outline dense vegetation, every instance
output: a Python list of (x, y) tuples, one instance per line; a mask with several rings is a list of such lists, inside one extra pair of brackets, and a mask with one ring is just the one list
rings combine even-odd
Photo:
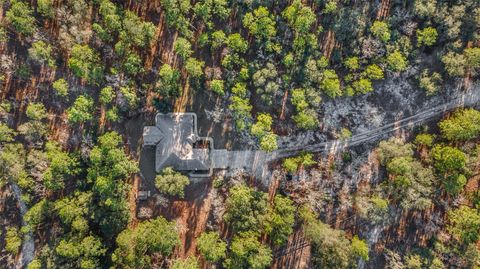
[[(477, 0), (353, 1), (327, 0), (258, 1), (196, 0), (119, 1), (115, 0), (0, 0), (0, 210), (4, 222), (0, 231), (0, 268), (12, 268), (26, 239), (33, 235), (36, 250), (28, 268), (200, 268), (205, 265), (217, 268), (268, 268), (287, 249), (297, 232), (303, 235), (311, 248), (310, 264), (315, 268), (351, 268), (382, 256), (368, 265), (392, 268), (478, 268), (480, 264), (480, 196), (478, 188), (480, 112), (474, 109), (460, 109), (438, 123), (438, 131), (422, 131), (411, 142), (396, 138), (380, 142), (376, 151), (383, 177), (364, 192), (359, 184), (334, 186), (319, 197), (308, 195), (324, 186), (320, 182), (304, 192), (289, 192), (287, 178), (308, 185), (308, 177), (326, 178), (352, 161), (348, 152), (342, 152), (342, 160), (323, 168), (320, 156), (305, 151), (274, 164), (280, 184), (272, 190), (245, 175), (232, 179), (215, 176), (208, 193), (216, 213), (198, 236), (177, 224), (171, 213), (199, 202), (188, 200), (186, 188), (196, 189), (196, 182), (172, 168), (165, 168), (151, 183), (156, 207), (149, 219), (137, 219), (135, 178), (139, 178), (138, 146), (131, 133), (131, 122), (150, 117), (155, 113), (185, 110), (183, 103), (189, 96), (195, 103), (219, 108), (233, 123), (233, 131), (253, 148), (272, 153), (281, 146), (280, 136), (317, 133), (347, 142), (353, 135), (347, 120), (336, 125), (332, 133), (323, 134), (324, 105), (371, 95), (389, 79), (400, 78), (414, 85), (426, 99), (442, 94), (446, 87), (457, 83), (467, 90), (478, 78), (480, 67), (480, 5)], [(363, 228), (385, 225), (395, 237), (395, 227), (418, 230), (417, 239), (385, 242), (384, 249), (377, 253)], [(328, 199), (336, 206), (341, 204), (348, 217), (332, 208), (319, 209), (315, 204)], [(345, 203), (332, 197), (345, 189), (354, 192)], [(22, 222), (17, 211), (24, 202), (26, 206)], [(11, 201), (20, 192), (21, 203)], [(171, 211), (160, 207), (167, 202)], [(394, 223), (387, 223), (394, 214)]]

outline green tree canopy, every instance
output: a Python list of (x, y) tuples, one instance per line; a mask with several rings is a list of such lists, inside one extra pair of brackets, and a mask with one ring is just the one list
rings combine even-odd
[(272, 260), (272, 251), (266, 246), (260, 243), (258, 239), (258, 235), (254, 232), (243, 232), (238, 235), (234, 236), (230, 248), (230, 253), (227, 259), (223, 265), (228, 269), (250, 268), (251, 269), (261, 269), (265, 268), (269, 266)]
[(276, 35), (276, 24), (273, 16), (266, 7), (260, 6), (252, 12), (246, 13), (243, 19), (243, 24), (249, 31), (252, 35), (261, 40), (268, 40), (272, 38)]
[(217, 262), (226, 257), (226, 249), (227, 245), (220, 237), (217, 232), (203, 232), (197, 240), (197, 247), (202, 256), (209, 262)]
[(397, 50), (387, 55), (387, 60), (388, 68), (393, 71), (397, 72), (401, 72), (406, 70), (408, 66), (408, 62), (406, 58), (400, 51)]
[(480, 134), (480, 112), (474, 109), (463, 109), (456, 112), (450, 117), (440, 122), (439, 125), (443, 137), (451, 141), (464, 141), (472, 139), (476, 137)]
[(426, 46), (430, 46), (434, 45), (437, 39), (438, 35), (437, 31), (435, 28), (431, 27), (425, 27), (427, 28), (417, 30), (417, 44), (419, 47), (423, 45)]
[(10, 3), (10, 7), (6, 13), (6, 19), (8, 23), (12, 25), (16, 32), (25, 36), (31, 36), (35, 32), (36, 28), (35, 23), (35, 19), (33, 15), (33, 11), (28, 3), (16, 0), (12, 0)]
[(156, 89), (158, 93), (165, 97), (176, 97), (180, 96), (181, 91), (180, 76), (180, 72), (167, 64), (163, 64), (159, 72), (159, 77), (156, 83)]
[(370, 30), (374, 36), (384, 42), (388, 42), (390, 39), (391, 35), (389, 27), (387, 23), (382, 21), (375, 21), (371, 27)]
[(115, 265), (121, 268), (149, 268), (151, 265), (151, 256), (155, 253), (159, 253), (165, 257), (171, 254), (175, 246), (181, 243), (180, 242), (174, 222), (169, 222), (162, 217), (160, 217), (139, 223), (136, 227), (127, 229), (121, 232), (116, 239), (117, 247), (112, 255), (112, 260)]
[(76, 99), (74, 103), (67, 111), (67, 115), (69, 122), (73, 124), (78, 123), (82, 123), (91, 120), (93, 117), (92, 112), (94, 105), (93, 99), (90, 97), (85, 95), (81, 95)]
[(267, 198), (265, 193), (255, 190), (244, 185), (237, 185), (230, 189), (230, 194), (227, 198), (226, 203), (226, 210), (223, 217), (226, 222), (232, 226), (234, 232), (239, 232), (253, 230), (258, 231), (263, 226), (263, 222), (265, 218), (265, 214), (267, 213)]
[(65, 79), (61, 78), (57, 80), (52, 84), (53, 89), (55, 90), (58, 95), (64, 97), (68, 95), (69, 86), (67, 81)]
[(190, 181), (187, 176), (181, 174), (181, 173), (174, 171), (172, 167), (168, 167), (163, 170), (161, 174), (156, 176), (155, 185), (162, 193), (173, 196), (177, 196), (184, 199), (184, 191), (185, 187), (189, 185)]
[(295, 213), (296, 209), (293, 204), (293, 201), (287, 197), (280, 195), (276, 195), (274, 199), (274, 203), (269, 207), (267, 215), (265, 222), (265, 232), (268, 234), (271, 241), (274, 245), (278, 246), (282, 245), (287, 242), (288, 238), (293, 231), (293, 226), (295, 222)]
[(448, 218), (450, 223), (448, 229), (456, 238), (466, 245), (477, 242), (480, 238), (480, 214), (477, 209), (471, 208), (463, 205), (458, 208), (449, 212), (448, 213)]
[(83, 79), (85, 79), (91, 82), (97, 82), (102, 79), (103, 71), (103, 67), (100, 62), (100, 58), (98, 54), (92, 49), (87, 45), (83, 45), (75, 44), (71, 51), (70, 57), (68, 60), (68, 65), (69, 67), (75, 75)]
[(51, 45), (43, 41), (37, 41), (33, 43), (32, 44), (31, 48), (28, 49), (29, 57), (35, 61), (36, 62), (43, 65), (45, 64), (52, 68), (56, 67), (55, 66), (55, 59), (53, 56), (53, 49)]

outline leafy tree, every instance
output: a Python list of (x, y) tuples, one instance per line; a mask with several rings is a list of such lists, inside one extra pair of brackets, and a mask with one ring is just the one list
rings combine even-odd
[(441, 173), (447, 173), (462, 172), (467, 162), (467, 157), (465, 153), (458, 149), (453, 147), (448, 146), (436, 145), (432, 150), (431, 155), (434, 161), (434, 165), (437, 170)]
[(123, 180), (132, 174), (138, 171), (137, 165), (123, 150), (121, 136), (115, 132), (108, 132), (98, 138), (98, 144), (90, 151), (89, 162), (90, 164), (87, 175), (87, 182), (93, 182), (92, 192), (93, 196), (93, 219), (95, 224), (99, 226), (103, 236), (108, 239), (113, 237), (125, 227), (129, 220), (129, 209), (125, 198), (127, 194), (127, 189)]
[(143, 62), (141, 58), (137, 53), (131, 52), (126, 56), (126, 57), (123, 62), (123, 70), (124, 70), (126, 74), (131, 75), (133, 76), (143, 72), (144, 71), (143, 66)]
[(174, 43), (174, 49), (177, 54), (184, 60), (185, 60), (189, 57), (190, 57), (193, 52), (191, 46), (191, 44), (187, 39), (180, 37), (176, 39)]
[(114, 89), (110, 86), (108, 86), (101, 89), (99, 98), (100, 102), (104, 105), (110, 104), (113, 100), (115, 97), (115, 93)]
[(48, 162), (48, 166), (42, 175), (45, 186), (48, 189), (54, 190), (58, 190), (64, 187), (64, 182), (68, 176), (76, 174), (78, 164), (76, 159), (72, 157), (66, 152), (62, 151), (59, 145), (54, 142), (47, 142), (45, 147), (46, 149), (46, 154)]
[(118, 32), (122, 27), (122, 19), (118, 13), (118, 9), (115, 4), (108, 0), (100, 0), (99, 13), (102, 18), (102, 25), (95, 23), (91, 26), (103, 41), (112, 41), (114, 33)]
[(139, 99), (137, 95), (136, 96), (136, 92), (135, 88), (128, 86), (124, 86), (126, 87), (120, 87), (120, 95), (123, 99), (125, 101), (123, 101), (125, 109), (135, 109), (138, 105)]
[(419, 146), (423, 146), (430, 147), (433, 145), (434, 139), (435, 138), (433, 135), (429, 134), (420, 134), (415, 137), (414, 144), (415, 144)]
[(434, 13), (435, 15), (437, 1), (435, 0), (418, 0), (414, 2), (414, 13), (418, 16), (425, 18), (433, 17)]
[(156, 88), (159, 93), (165, 97), (177, 97), (180, 95), (181, 91), (180, 79), (180, 75), (179, 71), (173, 68), (169, 64), (164, 64), (161, 68), (159, 72), (159, 78), (156, 84)]
[(444, 67), (448, 74), (452, 77), (460, 77), (464, 75), (465, 74), (466, 60), (465, 56), (456, 53), (451, 51), (448, 52), (448, 53), (444, 55), (441, 59), (444, 65)]
[(232, 227), (234, 232), (239, 232), (253, 230), (257, 230), (261, 228), (267, 211), (267, 198), (265, 193), (257, 191), (244, 185), (237, 185), (230, 189), (230, 194), (227, 198), (226, 203), (226, 210), (223, 219)]
[(167, 167), (162, 171), (161, 175), (157, 175), (155, 182), (155, 186), (163, 193), (174, 196), (179, 196), (180, 198), (184, 198), (184, 191), (185, 187), (189, 185), (190, 181), (187, 176), (185, 176), (178, 172), (174, 171), (172, 167)]
[(186, 259), (177, 259), (175, 260), (170, 268), (173, 269), (197, 269), (199, 268), (199, 264), (197, 258), (193, 257), (189, 257)]
[(386, 22), (380, 21), (375, 21), (371, 27), (370, 30), (375, 37), (386, 43), (387, 42), (390, 40), (391, 36), (390, 30), (388, 25)]
[(68, 91), (69, 87), (68, 83), (65, 79), (61, 78), (57, 80), (52, 84), (53, 89), (55, 90), (58, 95), (64, 97), (68, 95)]
[(243, 39), (241, 35), (239, 33), (235, 33), (229, 35), (226, 41), (226, 43), (229, 49), (233, 50), (234, 52), (241, 53), (245, 53), (248, 49), (248, 45), (247, 41)]
[(261, 137), (260, 140), (260, 148), (265, 151), (270, 152), (275, 150), (278, 149), (277, 140), (277, 135), (271, 132), (268, 132), (268, 133)]
[(262, 137), (271, 131), (271, 126), (273, 122), (272, 117), (267, 113), (259, 113), (257, 116), (257, 122), (251, 126), (251, 134), (257, 137)]
[(384, 78), (384, 73), (382, 69), (377, 65), (376, 64), (372, 64), (368, 66), (367, 67), (364, 73), (367, 78), (374, 80), (380, 80)]
[(40, 269), (42, 268), (42, 264), (40, 260), (38, 259), (34, 259), (28, 264), (27, 269)]
[(289, 26), (297, 32), (300, 33), (305, 34), (309, 32), (311, 27), (316, 21), (316, 17), (314, 13), (311, 8), (305, 5), (299, 0), (294, 0), (291, 5), (286, 8), (282, 13), (282, 15), (286, 20)]
[(339, 79), (337, 74), (336, 74), (334, 70), (325, 70), (323, 74), (323, 78), (322, 78), (320, 87), (329, 97), (334, 98), (342, 95), (342, 92)]
[(26, 110), (26, 114), (28, 118), (35, 121), (39, 121), (45, 119), (47, 116), (47, 112), (43, 104), (41, 103), (29, 103)]
[(360, 240), (356, 234), (352, 239), (351, 245), (352, 251), (354, 255), (359, 257), (363, 259), (364, 261), (368, 261), (369, 259), (369, 250), (368, 245), (364, 240)]
[(445, 187), (446, 192), (454, 196), (459, 194), (463, 189), (467, 182), (467, 181), (466, 177), (462, 174), (453, 174), (448, 176), (442, 181), (442, 182), (444, 189)]
[(227, 244), (221, 240), (220, 236), (215, 232), (203, 232), (197, 240), (197, 247), (202, 256), (209, 262), (217, 262), (226, 257), (226, 250)]
[(24, 215), (24, 219), (26, 223), (27, 230), (33, 231), (34, 230), (49, 216), (50, 209), (50, 204), (47, 199), (43, 199), (38, 202), (28, 209), (27, 213)]
[(269, 236), (272, 243), (277, 246), (283, 245), (288, 239), (288, 238), (293, 231), (293, 226), (295, 222), (295, 213), (296, 209), (293, 204), (292, 200), (287, 197), (284, 197), (280, 195), (276, 195), (274, 199), (274, 203), (269, 207), (267, 215), (265, 222), (265, 231)]
[(427, 27), (421, 30), (417, 30), (417, 44), (419, 47), (423, 45), (426, 46), (430, 46), (434, 45), (437, 39), (438, 35), (437, 31), (435, 28), (431, 27)]
[(359, 69), (360, 65), (359, 66), (359, 61), (358, 57), (354, 56), (356, 57), (349, 57), (345, 59), (344, 64), (347, 69), (351, 71), (355, 71)]
[(156, 27), (153, 23), (149, 22), (145, 22), (140, 19), (133, 11), (126, 10), (124, 14), (123, 20), (122, 22), (123, 26), (123, 30), (120, 34), (121, 39), (133, 44), (137, 46), (145, 48), (150, 44), (153, 39), (155, 32)]
[(87, 221), (89, 216), (89, 210), (88, 206), (93, 201), (91, 200), (92, 194), (89, 192), (77, 192), (74, 196), (68, 197), (55, 201), (54, 208), (63, 224), (70, 228), (77, 233), (84, 233), (88, 232), (88, 225)]
[(16, 134), (16, 132), (12, 129), (8, 127), (5, 123), (0, 123), (0, 143), (5, 142), (10, 142), (14, 141), (14, 137)]
[(354, 265), (352, 247), (350, 241), (347, 239), (344, 231), (330, 228), (328, 225), (316, 220), (316, 216), (307, 209), (301, 209), (300, 214), (304, 224), (303, 224), (305, 236), (311, 241), (312, 247), (312, 259), (313, 265), (317, 268), (342, 268), (346, 269)]
[(60, 240), (58, 244), (55, 249), (56, 254), (65, 259), (67, 263), (72, 265), (77, 268), (84, 268), (89, 269), (98, 268), (104, 255), (106, 251), (99, 238), (92, 235), (84, 237), (75, 236), (70, 238)]
[(222, 30), (218, 30), (218, 31), (213, 32), (211, 36), (212, 37), (211, 46), (212, 49), (216, 49), (220, 47), (224, 44), (226, 40), (226, 36), (224, 32)]
[(10, 253), (15, 255), (18, 254), (20, 247), (22, 243), (22, 240), (17, 229), (13, 227), (9, 227), (6, 232), (5, 239), (6, 244), (5, 245), (5, 250)]
[(368, 79), (362, 78), (358, 80), (353, 82), (352, 87), (353, 88), (355, 92), (363, 94), (365, 94), (374, 90), (372, 84), (372, 82)]
[(221, 96), (225, 95), (224, 88), (224, 82), (223, 80), (215, 79), (210, 82), (210, 90), (211, 90), (215, 93)]
[(233, 238), (230, 248), (230, 254), (224, 264), (227, 269), (247, 268), (256, 269), (262, 269), (267, 267), (271, 263), (272, 259), (272, 251), (266, 246), (262, 244), (258, 241), (258, 234), (250, 231), (241, 233)]
[(100, 80), (102, 76), (103, 72), (103, 68), (100, 64), (100, 59), (98, 54), (92, 49), (87, 45), (83, 45), (75, 44), (72, 49), (70, 57), (68, 60), (68, 65), (69, 67), (75, 75), (83, 79), (86, 79), (91, 82), (96, 82)]
[(202, 76), (203, 74), (203, 69), (205, 65), (205, 63), (204, 61), (200, 61), (192, 57), (191, 57), (186, 60), (185, 67), (186, 70), (189, 75), (194, 78), (198, 78)]
[(6, 13), (6, 19), (8, 23), (12, 25), (17, 33), (27, 36), (31, 36), (35, 32), (36, 28), (35, 23), (35, 19), (33, 15), (33, 11), (28, 3), (16, 0), (12, 0), (10, 3), (10, 7)]
[(426, 91), (428, 97), (429, 96), (435, 94), (440, 86), (442, 82), (442, 78), (440, 74), (436, 72), (434, 72), (430, 75), (429, 76), (428, 70), (424, 70), (421, 75), (419, 81), (419, 86)]
[(465, 49), (464, 53), (467, 65), (472, 68), (476, 68), (476, 69), (480, 68), (480, 49), (479, 47), (475, 47), (473, 48), (469, 48)]
[(388, 53), (387, 60), (388, 68), (393, 71), (397, 72), (401, 72), (406, 70), (408, 66), (408, 62), (406, 58), (402, 54), (402, 53), (397, 50), (393, 52), (389, 54)]
[(196, 2), (194, 8), (193, 8), (195, 16), (200, 18), (206, 24), (208, 28), (213, 28), (213, 22), (212, 20), (214, 16), (218, 17), (221, 20), (225, 20), (230, 13), (230, 9), (228, 7), (228, 1), (224, 0), (204, 0)]
[(440, 129), (443, 137), (451, 141), (464, 141), (472, 139), (476, 137), (480, 134), (480, 112), (474, 109), (464, 109), (456, 112), (449, 118), (442, 121), (439, 124)]
[(54, 17), (55, 15), (55, 9), (53, 5), (53, 1), (51, 0), (37, 0), (37, 11), (44, 17), (50, 19)]
[(276, 25), (273, 16), (266, 7), (260, 6), (252, 12), (246, 13), (242, 21), (244, 26), (249, 30), (250, 34), (261, 40), (268, 40), (276, 35)]
[(293, 118), (298, 127), (304, 129), (313, 129), (318, 126), (318, 121), (316, 117), (316, 114), (312, 111), (305, 110), (300, 112), (296, 115)]
[(325, 5), (325, 8), (323, 9), (323, 13), (328, 14), (334, 13), (337, 9), (337, 2), (334, 0), (328, 0)]
[(161, 4), (165, 11), (166, 15), (166, 22), (169, 27), (173, 27), (179, 31), (182, 35), (188, 38), (192, 37), (193, 33), (190, 29), (190, 23), (187, 17), (191, 10), (191, 5), (189, 0), (161, 0)]
[(150, 268), (152, 254), (159, 253), (165, 257), (171, 254), (175, 246), (181, 243), (180, 242), (174, 222), (169, 222), (162, 217), (160, 217), (139, 223), (135, 228), (129, 228), (121, 232), (116, 239), (117, 247), (112, 255), (112, 260), (115, 266), (122, 268)]
[(300, 168), (307, 167), (317, 164), (315, 163), (317, 162), (313, 160), (313, 155), (310, 153), (303, 153), (295, 157), (286, 158), (283, 163), (283, 167), (289, 172), (292, 173), (296, 173)]
[(93, 100), (90, 96), (81, 95), (76, 99), (74, 103), (67, 111), (67, 115), (69, 122), (73, 124), (78, 123), (83, 123), (83, 122), (91, 120), (93, 118), (92, 113), (92, 112), (94, 105)]
[(236, 127), (240, 130), (244, 130), (247, 126), (247, 121), (251, 119), (251, 113), (252, 107), (250, 104), (248, 99), (233, 95), (235, 96), (230, 97), (231, 103), (229, 106), (229, 110), (230, 108), (233, 112), (233, 116), (235, 119)]
[(477, 242), (480, 238), (480, 230), (477, 228), (480, 227), (480, 215), (478, 210), (463, 205), (458, 208), (452, 211), (448, 212), (448, 219), (450, 223), (448, 226), (448, 229), (456, 239), (461, 241), (462, 243), (466, 245)]
[(32, 42), (32, 47), (28, 49), (29, 57), (39, 64), (47, 64), (50, 68), (55, 68), (55, 60), (53, 56), (52, 55), (52, 46), (43, 41), (37, 41), (33, 43)]

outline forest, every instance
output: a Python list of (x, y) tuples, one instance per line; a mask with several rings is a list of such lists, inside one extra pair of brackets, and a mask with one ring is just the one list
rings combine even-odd
[[(377, 268), (403, 269), (480, 268), (480, 0), (45, 0), (0, 0), (0, 268), (52, 269), (139, 268), (203, 269), (208, 268), (243, 269), (285, 268), (356, 269)], [(206, 178), (171, 167), (154, 172), (155, 152), (143, 146), (143, 127), (154, 125), (156, 114), (195, 112), (200, 136), (213, 138), (217, 150), (260, 152), (273, 158), (263, 164), (269, 176), (259, 176), (246, 169), (216, 169)]]

